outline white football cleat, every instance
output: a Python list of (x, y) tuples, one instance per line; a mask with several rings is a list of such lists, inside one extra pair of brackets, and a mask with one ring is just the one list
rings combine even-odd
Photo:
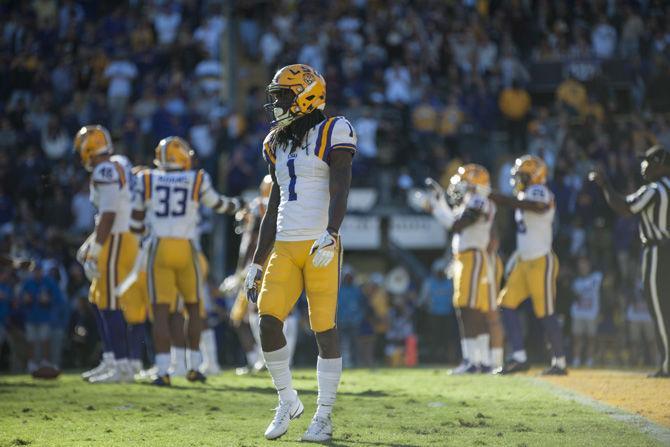
[(144, 380), (148, 380), (152, 378), (153, 377), (157, 376), (158, 372), (158, 368), (154, 365), (148, 369), (144, 369), (139, 371), (135, 376), (135, 379), (143, 381)]
[(279, 402), (279, 404), (276, 408), (275, 416), (265, 431), (265, 435), (266, 439), (270, 440), (279, 438), (287, 432), (291, 419), (296, 419), (300, 417), (304, 411), (304, 407), (296, 393), (295, 400), (288, 402)]
[(93, 376), (88, 379), (89, 383), (121, 383), (122, 373), (120, 369), (116, 367), (113, 367), (102, 373)]
[(332, 422), (330, 417), (320, 417), (315, 415), (312, 419), (307, 429), (301, 439), (302, 441), (315, 442), (323, 442), (330, 441), (332, 437)]
[(88, 380), (91, 383), (130, 383), (134, 381), (134, 374), (130, 368), (124, 368), (114, 367), (106, 372), (95, 376), (90, 377)]
[(107, 372), (111, 367), (111, 366), (108, 362), (102, 361), (98, 366), (81, 374), (81, 376), (84, 380), (88, 380), (91, 377)]

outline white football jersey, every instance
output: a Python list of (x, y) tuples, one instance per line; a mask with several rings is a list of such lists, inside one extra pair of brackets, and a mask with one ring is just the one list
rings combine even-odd
[(519, 200), (530, 200), (550, 204), (550, 208), (547, 211), (540, 213), (528, 211), (523, 211), (519, 209), (515, 210), (515, 219), (517, 226), (517, 250), (522, 260), (528, 260), (538, 258), (546, 255), (552, 251), (553, 235), (553, 230), (552, 226), (555, 212), (554, 197), (552, 192), (544, 185), (531, 185), (524, 191), (520, 192), (517, 196)]
[(132, 208), (132, 198), (135, 179), (131, 171), (132, 165), (126, 156), (119, 155), (113, 155), (110, 159), (96, 165), (92, 173), (90, 183), (90, 200), (97, 209), (96, 225), (101, 214), (105, 212), (115, 212), (115, 217), (111, 232), (116, 234), (129, 231), (130, 219)]
[(467, 194), (464, 198), (463, 204), (457, 210), (456, 219), (460, 218), (467, 208), (480, 211), (481, 215), (474, 223), (459, 232), (454, 234), (452, 238), (452, 249), (453, 253), (459, 253), (471, 249), (475, 249), (486, 250), (490, 241), (490, 235), (496, 211), (496, 206), (489, 199), (477, 194)]
[(343, 117), (333, 117), (323, 121), (308, 131), (301, 146), (291, 153), (289, 148), (278, 147), (274, 148), (270, 147), (271, 132), (263, 143), (263, 153), (266, 161), (275, 167), (276, 178), (280, 189), (280, 203), (278, 209), (276, 240), (287, 241), (298, 241), (316, 239), (327, 229), (330, 198), (329, 189), (329, 179), (330, 175), (329, 160), (330, 153), (334, 150), (345, 150), (355, 154), (357, 138), (352, 125)]
[(149, 169), (141, 172), (138, 176), (137, 187), (138, 209), (146, 211), (145, 220), (153, 235), (160, 238), (171, 238), (196, 240), (198, 236), (199, 208), (200, 204), (213, 208), (220, 204), (221, 196), (212, 188), (210, 176), (204, 170), (172, 171), (165, 171), (157, 169)]

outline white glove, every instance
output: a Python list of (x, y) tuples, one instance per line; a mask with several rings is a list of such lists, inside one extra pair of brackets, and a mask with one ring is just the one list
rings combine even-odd
[(102, 246), (96, 242), (92, 242), (89, 246), (83, 266), (86, 277), (91, 281), (100, 277), (100, 273), (98, 267), (98, 259)]
[(263, 275), (263, 269), (261, 265), (253, 263), (248, 268), (246, 277), (244, 283), (247, 298), (249, 302), (255, 303), (257, 302)]
[(318, 268), (325, 267), (332, 261), (335, 255), (335, 251), (337, 246), (337, 234), (334, 235), (326, 231), (315, 241), (310, 250), (310, 256), (315, 254), (312, 261), (313, 265)]
[(90, 246), (95, 240), (95, 232), (87, 238), (77, 251), (76, 255), (76, 259), (79, 264), (83, 266), (86, 260), (88, 250)]

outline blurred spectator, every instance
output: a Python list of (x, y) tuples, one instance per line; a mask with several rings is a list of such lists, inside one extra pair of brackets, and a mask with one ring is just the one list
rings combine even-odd
[(629, 303), (626, 308), (626, 313), (625, 317), (628, 329), (628, 334), (630, 358), (629, 365), (633, 367), (640, 366), (641, 362), (645, 365), (657, 364), (655, 357), (657, 354), (654, 323), (653, 322), (646, 303), (640, 293), (633, 293)]
[(50, 342), (54, 313), (62, 306), (63, 296), (55, 281), (44, 273), (42, 266), (38, 264), (30, 277), (23, 282), (20, 293), (21, 309), (25, 316), (25, 332), (29, 347), (28, 372), (33, 372), (41, 365), (49, 365), (50, 353)]
[(381, 273), (376, 272), (370, 275), (369, 281), (365, 286), (365, 295), (369, 301), (366, 307), (371, 308), (371, 317), (375, 340), (374, 345), (374, 354), (375, 360), (382, 360), (384, 357), (386, 334), (389, 328), (389, 315), (390, 305), (388, 293), (383, 285), (384, 278)]
[(456, 340), (452, 338), (454, 321), (453, 316), (454, 311), (453, 304), (453, 281), (446, 274), (448, 264), (444, 259), (440, 258), (433, 263), (430, 276), (425, 279), (420, 293), (419, 304), (427, 309), (429, 320), (430, 338), (428, 342), (429, 361), (440, 363), (446, 362), (449, 357), (449, 349), (455, 346)]
[(596, 57), (607, 59), (613, 56), (617, 47), (617, 31), (607, 20), (606, 16), (602, 15), (599, 19), (598, 23), (596, 24), (591, 33), (591, 39), (593, 51)]
[(386, 335), (386, 345), (385, 352), (388, 366), (395, 367), (404, 366), (405, 346), (408, 338), (414, 334), (413, 320), (411, 307), (402, 296), (396, 296), (393, 301), (391, 309), (389, 313), (389, 329)]
[(523, 153), (526, 149), (526, 128), (527, 118), (531, 105), (531, 99), (529, 93), (521, 87), (518, 81), (514, 80), (511, 87), (505, 88), (501, 93), (499, 99), (499, 106), (503, 115), (506, 120), (508, 133), (508, 145), (511, 152), (516, 154)]
[(64, 157), (71, 149), (71, 138), (66, 131), (61, 125), (56, 117), (51, 117), (49, 120), (48, 125), (42, 130), (41, 141), (43, 151), (48, 158), (52, 160), (56, 160)]
[(112, 126), (117, 127), (121, 124), (122, 118), (132, 94), (132, 82), (138, 75), (138, 71), (136, 66), (132, 61), (127, 58), (126, 53), (119, 49), (114, 59), (106, 68), (103, 75), (110, 80), (107, 92), (107, 97), (109, 106), (109, 110), (112, 120)]
[(8, 330), (9, 318), (14, 298), (13, 295), (13, 288), (11, 284), (11, 270), (7, 268), (1, 268), (0, 271), (0, 352), (2, 351), (2, 347), (7, 339), (8, 335)]
[(343, 367), (349, 368), (357, 365), (356, 353), (359, 333), (365, 314), (365, 304), (363, 294), (359, 286), (354, 283), (354, 277), (352, 268), (346, 264), (342, 269), (342, 282), (339, 290), (337, 311), (338, 331), (340, 339)]
[(588, 367), (593, 366), (595, 347), (595, 338), (598, 327), (598, 319), (600, 311), (600, 298), (603, 275), (600, 271), (592, 271), (589, 259), (584, 256), (579, 258), (577, 263), (578, 275), (573, 281), (572, 288), (576, 298), (571, 307), (573, 355), (572, 363), (575, 368), (583, 364)]

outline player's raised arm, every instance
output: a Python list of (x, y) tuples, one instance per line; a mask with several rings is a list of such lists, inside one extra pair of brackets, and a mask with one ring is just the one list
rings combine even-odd
[(624, 216), (631, 216), (637, 211), (642, 210), (652, 199), (654, 195), (654, 190), (647, 185), (642, 186), (638, 191), (627, 197), (617, 192), (602, 169), (598, 168), (589, 173), (589, 180), (597, 184), (602, 190), (605, 198), (609, 206), (618, 214)]
[(196, 174), (202, 185), (200, 189), (200, 196), (202, 204), (210, 208), (220, 214), (234, 214), (244, 206), (240, 198), (230, 198), (220, 194), (215, 191), (212, 185), (210, 176), (205, 171), (201, 170)]

